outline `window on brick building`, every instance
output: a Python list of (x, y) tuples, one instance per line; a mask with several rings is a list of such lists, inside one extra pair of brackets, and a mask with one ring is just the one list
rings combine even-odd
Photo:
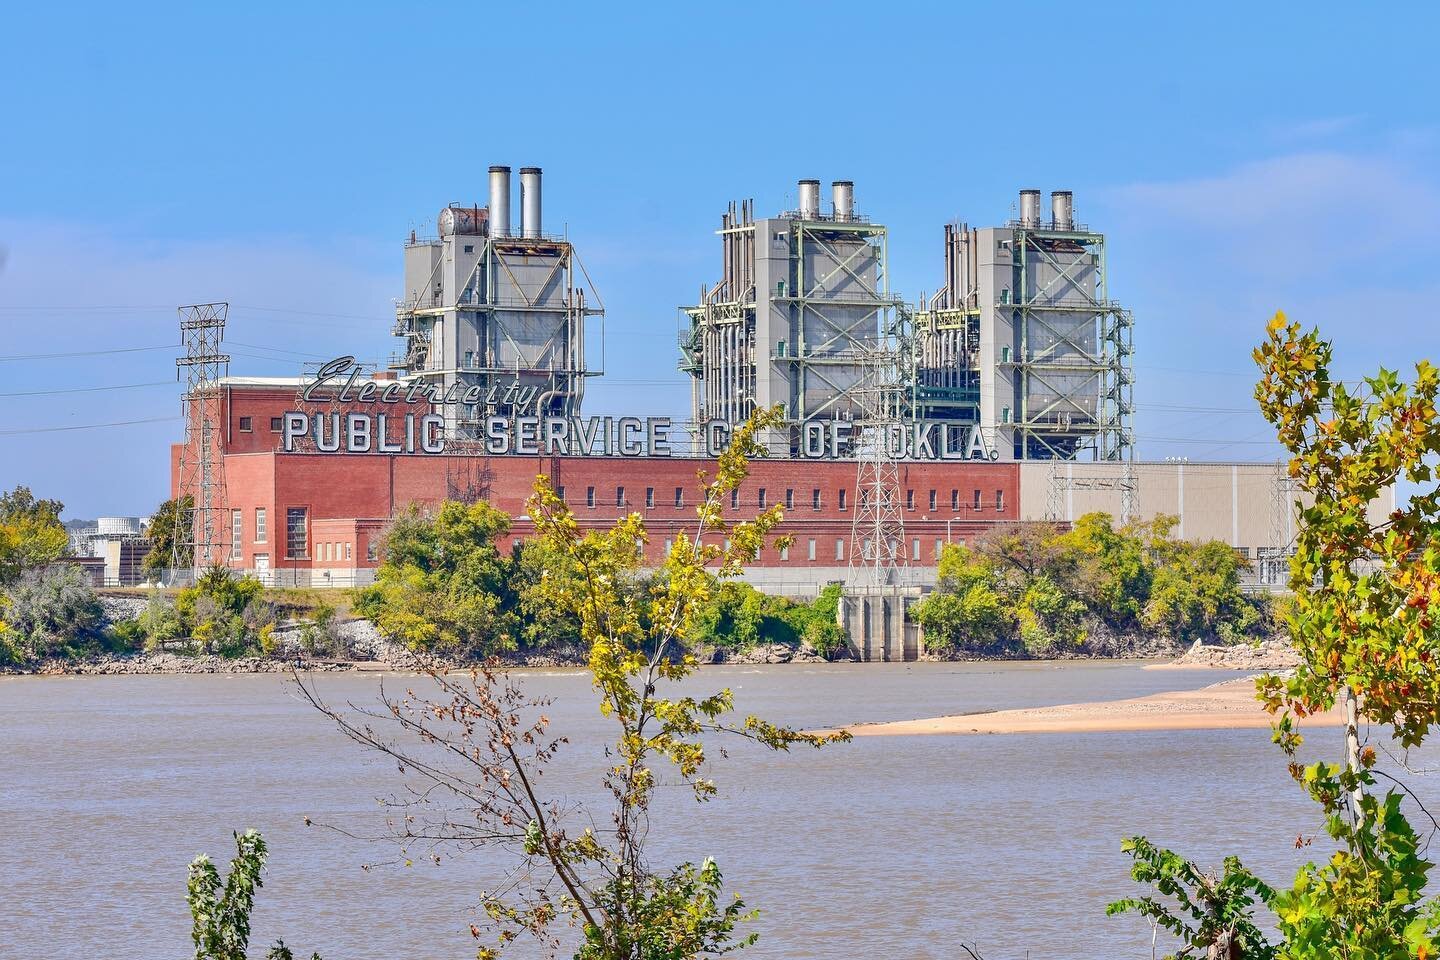
[(286, 558), (301, 559), (307, 557), (308, 545), (307, 509), (303, 507), (291, 507), (286, 510)]
[(941, 539), (937, 538), (935, 541), (934, 550), (934, 558), (937, 562), (940, 558), (943, 548), (945, 542)]
[(975, 489), (973, 492), (973, 508), (976, 512), (982, 509), (982, 495), (981, 490)]
[(779, 552), (779, 559), (782, 561), (788, 561), (789, 557), (789, 549), (788, 545), (781, 545)]
[(915, 538), (912, 542), (912, 559), (917, 561), (921, 559), (921, 542), (919, 538)]
[(929, 511), (932, 513), (936, 512), (937, 508), (937, 491), (933, 489), (929, 491), (928, 506)]
[(739, 505), (739, 491), (737, 489), (731, 491), (730, 496), (730, 506), (732, 510), (738, 509)]
[(817, 544), (815, 538), (808, 539), (808, 560), (815, 561), (817, 557)]
[(252, 418), (248, 416), (243, 416), (239, 418), (239, 430), (243, 432), (252, 432)]
[(757, 496), (757, 505), (760, 510), (764, 510), (766, 506), (767, 492), (766, 488), (759, 488)]
[(586, 501), (586, 506), (590, 508), (595, 507), (595, 486), (587, 486)]
[(270, 417), (270, 432), (281, 432), (283, 428), (283, 422), (281, 417)]
[(787, 488), (785, 495), (785, 506), (787, 510), (794, 510), (794, 492), (793, 488)]
[(556, 497), (562, 502), (566, 502), (566, 490), (565, 486), (561, 485), (555, 488)]
[(959, 496), (958, 489), (952, 489), (951, 494), (951, 503), (950, 510), (958, 512), (959, 508)]
[(367, 538), (366, 551), (366, 557), (367, 561), (374, 562), (378, 560), (378, 541), (373, 535)]
[(243, 555), (243, 510), (236, 509), (232, 511), (232, 541), (231, 558), (239, 560)]
[(915, 510), (915, 491), (912, 489), (907, 489), (906, 494), (906, 509), (910, 511)]
[(838, 509), (843, 511), (847, 509), (847, 491), (842, 487), (838, 492), (837, 501)]
[(255, 508), (255, 543), (265, 543), (267, 539), (267, 517), (265, 508)]
[(654, 508), (655, 504), (655, 492), (653, 487), (646, 487), (645, 504), (646, 508)]
[(674, 493), (674, 504), (676, 508), (683, 508), (684, 504), (684, 491), (683, 487), (676, 486)]
[(845, 558), (845, 551), (844, 540), (838, 537), (835, 542), (835, 559), (842, 562)]
[(997, 512), (1004, 511), (1004, 493), (1003, 489), (997, 489), (995, 492), (995, 508)]
[(349, 541), (344, 544), (345, 560), (348, 561), (352, 560), (352, 545)]
[(812, 492), (812, 509), (817, 511), (821, 509), (822, 505), (822, 494), (820, 488), (815, 488)]
[(626, 504), (625, 495), (625, 488), (622, 486), (617, 486), (615, 494), (615, 504), (618, 506), (623, 506)]

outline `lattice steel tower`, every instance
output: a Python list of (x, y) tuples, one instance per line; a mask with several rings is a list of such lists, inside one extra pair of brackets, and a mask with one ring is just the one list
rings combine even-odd
[(187, 515), (178, 511), (172, 565), (178, 568), (183, 550), (190, 547), (193, 568), (197, 571), (228, 561), (231, 551), (230, 525), (221, 516), (227, 508), (224, 465), (219, 445), (225, 417), (220, 382), (228, 371), (229, 357), (220, 351), (229, 304), (221, 302), (178, 307), (181, 339), (186, 353), (177, 359), (177, 379), (183, 374), (187, 386), (183, 400), (185, 436), (179, 459), (179, 493), (193, 495), (193, 508)]

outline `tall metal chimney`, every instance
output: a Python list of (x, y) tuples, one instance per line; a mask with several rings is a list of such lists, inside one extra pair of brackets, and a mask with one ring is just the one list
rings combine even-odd
[(1052, 191), (1051, 196), (1053, 227), (1057, 230), (1069, 231), (1074, 229), (1073, 202), (1073, 195), (1071, 191)]
[(1019, 222), (1022, 227), (1031, 228), (1038, 228), (1040, 224), (1040, 207), (1041, 191), (1037, 189), (1024, 189), (1020, 191), (1019, 204)]
[(812, 179), (799, 180), (798, 187), (799, 204), (798, 208), (799, 216), (803, 219), (810, 220), (819, 219), (819, 193), (820, 181)]
[(521, 235), (527, 238), (537, 238), (541, 236), (541, 212), (542, 208), (541, 197), (541, 167), (523, 167), (520, 171), (521, 201)]
[(489, 210), (488, 219), (491, 236), (505, 237), (510, 235), (511, 227), (511, 183), (510, 178), (511, 170), (509, 166), (497, 165), (489, 167)]
[(854, 206), (853, 181), (832, 181), (832, 198), (834, 218), (837, 221), (851, 221), (854, 216)]

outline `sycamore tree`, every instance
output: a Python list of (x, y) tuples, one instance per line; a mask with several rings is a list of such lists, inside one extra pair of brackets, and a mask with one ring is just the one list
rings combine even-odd
[[(1405, 790), (1395, 777), (1377, 767), (1377, 750), (1393, 739), (1407, 749), (1424, 743), (1440, 717), (1440, 551), (1436, 536), (1440, 502), (1432, 466), (1440, 449), (1436, 369), (1426, 361), (1416, 364), (1412, 382), (1384, 369), (1354, 386), (1331, 378), (1332, 344), (1277, 314), (1254, 358), (1263, 372), (1255, 397), (1291, 456), (1288, 468), (1305, 502), (1291, 573), (1290, 635), (1302, 662), (1291, 677), (1266, 676), (1258, 682), (1259, 697), (1276, 717), (1274, 738), (1289, 760), (1289, 771), (1324, 811), (1326, 830), (1338, 847), (1324, 863), (1303, 866), (1290, 889), (1271, 890), (1247, 882), (1222, 889), (1233, 923), (1196, 930), (1187, 947), (1205, 947), (1211, 956), (1263, 956), (1268, 943), (1235, 948), (1240, 928), (1254, 941), (1249, 899), (1257, 896), (1274, 912), (1282, 940), (1274, 953), (1293, 960), (1426, 960), (1440, 954), (1440, 906), (1426, 887), (1431, 864), (1402, 804)], [(1330, 761), (1301, 762), (1298, 719), (1337, 708), (1344, 712), (1344, 753)], [(1402, 479), (1421, 490), (1384, 518), (1374, 519), (1370, 505)], [(1157, 881), (1142, 838), (1129, 841), (1137, 881)], [(1112, 905), (1114, 909), (1138, 909), (1154, 918), (1177, 917), (1151, 898)], [(1185, 889), (1171, 880), (1159, 889), (1185, 908)], [(1171, 876), (1197, 874), (1168, 860)], [(1244, 876), (1238, 863), (1228, 863), (1227, 875)]]
[(601, 809), (554, 790), (541, 775), (569, 741), (550, 725), (544, 700), (527, 694), (520, 681), (493, 662), (464, 676), (431, 672), (429, 692), (381, 693), (380, 707), (339, 709), (324, 703), (309, 680), (299, 681), (301, 692), (355, 741), (396, 761), (407, 780), (406, 791), (392, 802), (391, 836), (401, 842), (404, 861), (479, 848), (507, 853), (513, 870), (504, 884), (481, 895), (484, 920), (472, 928), (481, 960), (493, 957), (523, 935), (557, 946), (564, 927), (578, 928), (578, 960), (681, 960), (722, 955), (754, 942), (739, 926), (754, 914), (724, 889), (720, 868), (710, 857), (657, 866), (646, 854), (657, 827), (650, 810), (661, 779), (680, 784), (699, 802), (717, 794), (709, 763), (714, 738), (731, 735), (775, 751), (847, 740), (848, 734), (809, 734), (737, 713), (728, 688), (700, 696), (677, 688), (698, 666), (685, 644), (686, 632), (720, 580), (736, 576), (772, 537), (784, 511), (777, 505), (744, 522), (726, 523), (723, 505), (748, 475), (748, 459), (764, 454), (755, 433), (778, 422), (778, 411), (760, 412), (739, 429), (704, 485), (692, 534), (677, 536), (658, 575), (640, 578), (647, 534), (641, 514), (630, 514), (605, 530), (585, 530), (543, 477), (537, 479), (528, 512), (554, 566), (537, 579), (551, 617), (583, 639), (599, 713), (609, 727)]

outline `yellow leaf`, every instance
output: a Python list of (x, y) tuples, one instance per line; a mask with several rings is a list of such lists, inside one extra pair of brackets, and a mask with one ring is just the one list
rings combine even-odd
[(1267, 331), (1274, 332), (1284, 327), (1286, 323), (1286, 317), (1283, 311), (1278, 311), (1267, 326)]

